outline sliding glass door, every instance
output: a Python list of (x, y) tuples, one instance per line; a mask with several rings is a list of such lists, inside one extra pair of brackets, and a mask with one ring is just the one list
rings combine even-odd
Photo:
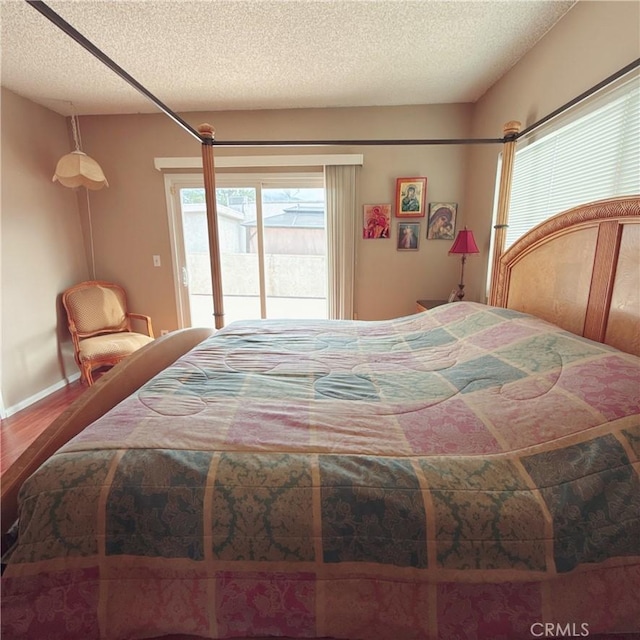
[[(246, 219), (255, 216), (256, 202), (256, 188), (237, 189), (217, 189), (218, 226), (225, 323), (242, 318), (261, 318), (260, 291), (260, 282), (258, 254), (247, 251)], [(180, 208), (184, 247), (185, 269), (182, 274), (189, 295), (184, 296), (184, 304), (189, 305), (184, 316), (190, 318), (190, 326), (213, 326), (213, 302), (209, 246), (204, 187), (180, 189)]]
[(327, 288), (326, 231), (324, 193), (322, 188), (305, 187), (289, 188), (262, 188), (263, 261), (265, 274), (266, 318), (327, 318)]
[[(225, 324), (240, 319), (275, 318), (327, 318), (327, 301), (326, 218), (322, 176), (294, 176), (258, 179), (245, 176), (224, 176), (218, 179), (216, 192)], [(213, 303), (204, 189), (200, 179), (192, 180), (177, 177), (171, 187), (173, 206), (174, 258), (182, 326), (213, 326)]]

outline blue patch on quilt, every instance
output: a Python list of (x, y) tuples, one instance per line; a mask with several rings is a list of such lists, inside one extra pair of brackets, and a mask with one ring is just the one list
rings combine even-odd
[(369, 562), (423, 568), (427, 567), (426, 542), (426, 518), (420, 485), (410, 461), (385, 459), (367, 456), (341, 456), (328, 455), (320, 457), (323, 560), (328, 563), (349, 562)]
[(525, 377), (527, 374), (520, 370), (505, 363), (490, 355), (486, 355), (466, 362), (459, 363), (448, 369), (438, 372), (462, 393), (467, 393), (494, 387), (500, 387), (505, 384)]
[(106, 504), (106, 555), (130, 554), (135, 556), (204, 559), (202, 511), (207, 476), (213, 453), (183, 450), (129, 450), (123, 456), (116, 471)]

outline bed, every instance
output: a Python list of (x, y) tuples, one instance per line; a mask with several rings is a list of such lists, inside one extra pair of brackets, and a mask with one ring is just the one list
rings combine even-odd
[(531, 638), (574, 635), (607, 638), (637, 637), (640, 632), (640, 360), (637, 349), (640, 200), (628, 198), (587, 205), (552, 219), (526, 236), (500, 259), (496, 305), (457, 301), (413, 316), (384, 321), (238, 321), (203, 339), (82, 430), (75, 424), (72, 437), (35, 470), (22, 464), (15, 542), (3, 559), (2, 637), (35, 639), (144, 638), (334, 638), (368, 640)]

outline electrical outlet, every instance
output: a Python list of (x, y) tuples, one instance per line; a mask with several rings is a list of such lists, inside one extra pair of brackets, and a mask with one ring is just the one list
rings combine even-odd
[(154, 267), (160, 267), (161, 265), (161, 260), (160, 255), (153, 255), (153, 263)]
[(160, 334), (162, 336), (163, 336), (169, 333), (169, 330), (165, 329), (161, 329)]

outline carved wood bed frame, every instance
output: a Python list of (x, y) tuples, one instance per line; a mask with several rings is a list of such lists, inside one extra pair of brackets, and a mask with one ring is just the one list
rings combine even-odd
[(640, 356), (640, 197), (635, 196), (599, 201), (577, 207), (553, 217), (534, 228), (503, 253), (495, 268), (491, 304), (525, 312), (547, 320), (571, 332)]
[[(629, 197), (597, 202), (578, 207), (549, 219), (521, 238), (500, 257), (494, 275), (493, 304), (536, 315), (574, 333), (640, 356), (640, 197)], [(66, 442), (161, 370), (213, 332), (209, 329), (187, 329), (156, 340), (117, 365), (88, 390), (38, 438), (23, 453), (2, 477), (2, 532), (12, 524), (17, 514), (17, 497), (20, 486), (32, 472)]]

